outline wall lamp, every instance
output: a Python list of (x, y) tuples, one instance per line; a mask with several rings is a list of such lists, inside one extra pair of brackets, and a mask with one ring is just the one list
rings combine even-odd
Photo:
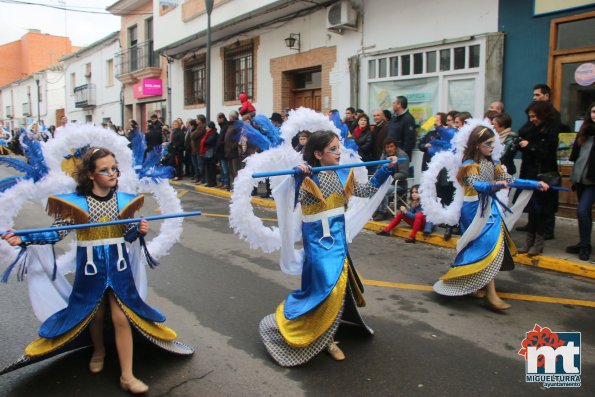
[(286, 46), (290, 49), (297, 50), (299, 53), (300, 49), (300, 41), (301, 43), (300, 37), (300, 33), (290, 33), (289, 37), (285, 38), (285, 42)]

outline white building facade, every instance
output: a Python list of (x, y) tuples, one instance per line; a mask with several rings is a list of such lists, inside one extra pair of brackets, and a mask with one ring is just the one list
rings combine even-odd
[(65, 89), (63, 65), (56, 65), (47, 69), (32, 74), (22, 79), (0, 88), (0, 121), (3, 127), (9, 130), (25, 128), (38, 121), (47, 127), (56, 125), (64, 111), (65, 103)]
[(122, 125), (122, 104), (121, 100), (122, 88), (121, 82), (115, 78), (115, 68), (114, 57), (120, 50), (119, 32), (115, 32), (80, 50), (61, 59), (64, 65), (64, 77), (66, 84), (65, 100), (66, 104), (66, 114), (70, 121), (75, 122), (100, 124), (106, 122), (111, 122), (115, 125)]
[[(498, 33), (498, 2), (487, 0), (459, 0), (450, 7), (437, 0), (414, 2), (399, 0), (305, 2), (254, 0), (249, 2), (234, 0), (215, 0), (211, 18), (211, 120), (219, 112), (227, 113), (239, 107), (238, 94), (243, 91), (248, 94), (259, 113), (268, 114), (302, 106), (325, 112), (337, 108), (342, 114), (348, 105), (364, 109), (369, 115), (377, 108), (392, 109), (392, 101), (398, 94), (408, 97), (410, 111), (420, 124), (439, 111), (468, 111), (481, 118), (489, 102), (501, 99), (503, 36)], [(194, 117), (200, 113), (205, 113), (206, 43), (207, 16), (203, 0), (180, 1), (177, 6), (163, 5), (154, 0), (155, 50), (175, 59), (170, 68), (171, 106), (173, 117)], [(418, 169), (421, 155), (415, 152), (413, 161)], [(416, 180), (422, 172), (415, 172)]]

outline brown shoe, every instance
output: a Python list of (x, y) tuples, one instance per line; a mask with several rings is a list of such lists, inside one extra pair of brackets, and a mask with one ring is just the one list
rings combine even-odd
[(494, 303), (490, 302), (486, 299), (484, 303), (484, 306), (489, 309), (495, 311), (500, 312), (508, 309), (512, 306), (511, 305), (505, 302), (498, 303)]
[(139, 394), (146, 393), (150, 388), (140, 380), (136, 378), (131, 379), (133, 380), (126, 381), (120, 376), (120, 384), (123, 390), (129, 392), (133, 394)]
[(104, 366), (105, 353), (101, 354), (103, 355), (93, 354), (89, 363), (89, 369), (91, 373), (98, 373), (102, 371)]
[(342, 361), (346, 359), (345, 355), (342, 351), (337, 345), (337, 342), (332, 341), (334, 342), (332, 342), (328, 344), (326, 349), (327, 351), (333, 359), (337, 361)]

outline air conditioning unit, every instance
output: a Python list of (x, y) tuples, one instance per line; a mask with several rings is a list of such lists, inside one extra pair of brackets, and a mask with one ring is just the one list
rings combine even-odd
[(326, 8), (327, 14), (327, 29), (341, 33), (345, 29), (357, 30), (357, 13), (348, 1), (340, 1)]

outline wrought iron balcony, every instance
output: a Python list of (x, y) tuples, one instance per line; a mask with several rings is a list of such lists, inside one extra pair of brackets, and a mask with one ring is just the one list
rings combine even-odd
[(27, 117), (31, 116), (31, 106), (30, 102), (24, 102), (26, 103), (22, 103), (22, 114), (23, 116)]
[(95, 84), (83, 84), (85, 85), (78, 86), (74, 88), (75, 102), (75, 107), (80, 108), (84, 108), (96, 105), (96, 91)]
[(160, 68), (160, 63), (159, 54), (153, 51), (153, 41), (148, 41), (131, 47), (121, 52), (116, 54), (116, 77), (118, 78), (124, 75), (147, 68)]

